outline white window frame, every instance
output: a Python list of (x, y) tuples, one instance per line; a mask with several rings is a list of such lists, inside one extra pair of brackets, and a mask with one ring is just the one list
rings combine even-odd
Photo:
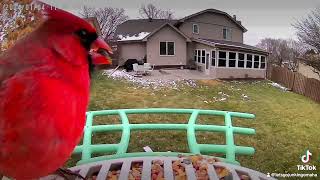
[[(211, 58), (211, 66), (210, 64), (211, 67), (217, 67), (217, 50), (216, 49), (212, 49), (210, 50)], [(212, 53), (214, 50), (214, 60), (213, 57), (213, 53)], [(212, 63), (213, 61), (215, 65), (213, 66)]]
[[(227, 68), (228, 66), (228, 51), (218, 50), (218, 54), (217, 59), (218, 59), (216, 67), (219, 68)], [(225, 59), (226, 63), (226, 65), (224, 66), (219, 66), (219, 63), (220, 59)], [(225, 52), (226, 54), (226, 58), (220, 58), (219, 53), (221, 52)]]
[[(257, 54), (254, 54), (253, 61), (253, 69), (260, 69), (260, 66), (261, 56)], [(255, 63), (258, 62), (258, 67), (255, 67)], [(255, 57), (258, 57), (258, 61), (255, 60)]]
[[(204, 64), (206, 63), (202, 63), (202, 58), (205, 57), (206, 57), (206, 50), (204, 49), (195, 49), (196, 52), (200, 51), (200, 56), (197, 52), (196, 59), (197, 59), (196, 63), (199, 64)], [(202, 57), (202, 52), (205, 51), (205, 55), (203, 56)], [(200, 57), (200, 62), (198, 62), (198, 57)]]
[[(205, 65), (205, 60), (204, 62), (202, 61), (204, 56), (205, 59), (206, 57), (206, 50), (205, 49), (201, 49), (201, 62), (200, 63), (204, 65)], [(203, 50), (205, 53), (203, 57)]]
[[(236, 64), (237, 68), (241, 69), (245, 69), (246, 67), (246, 54), (245, 56), (246, 53), (241, 52), (237, 52), (237, 66)], [(239, 67), (239, 62), (242, 61), (243, 61), (244, 67)], [(240, 54), (243, 54), (243, 60), (240, 60)]]
[[(231, 41), (232, 39), (232, 29), (228, 27), (223, 27), (222, 33), (222, 37), (224, 40)], [(224, 32), (226, 29), (226, 39), (224, 36)]]
[[(172, 57), (176, 55), (176, 46), (174, 41), (160, 41), (159, 44), (159, 56), (164, 57)], [(174, 55), (168, 55), (168, 43), (173, 43), (174, 45)], [(161, 55), (161, 43), (164, 42), (166, 43), (166, 55)]]
[[(237, 52), (233, 51), (228, 51), (228, 54), (227, 59), (228, 63), (226, 64), (228, 64), (228, 68), (237, 68)], [(229, 64), (230, 66), (229, 60), (230, 62), (230, 58), (229, 53), (235, 53), (236, 56), (234, 57), (236, 58), (231, 60), (235, 60), (235, 67), (230, 67)]]
[[(199, 25), (197, 24), (193, 24), (192, 26), (192, 30), (193, 34), (199, 34)], [(197, 28), (198, 32), (195, 32), (195, 26), (197, 26)]]
[[(247, 53), (246, 52), (245, 63), (245, 68), (248, 69), (253, 69), (254, 55), (255, 54)], [(248, 58), (247, 60), (248, 55), (249, 55), (253, 56), (251, 58), (251, 67), (247, 67)]]
[[(197, 63), (200, 64), (201, 63), (201, 49), (197, 49)], [(200, 57), (200, 61), (198, 60)], [(199, 51), (200, 53), (198, 53)]]
[[(266, 56), (262, 56), (264, 55), (260, 56), (260, 64), (259, 69), (264, 70), (266, 69), (267, 65)], [(264, 61), (265, 67), (263, 68), (261, 68), (262, 61), (262, 57), (264, 57)]]

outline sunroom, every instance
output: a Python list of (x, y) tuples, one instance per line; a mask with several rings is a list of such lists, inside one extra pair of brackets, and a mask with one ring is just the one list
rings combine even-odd
[(232, 42), (232, 44), (221, 43), (211, 43), (207, 41), (197, 42), (194, 46), (194, 60), (198, 70), (202, 72), (215, 78), (226, 79), (233, 79), (256, 78), (265, 78), (266, 72), (267, 63), (267, 59), (268, 53), (260, 49), (240, 43), (236, 43)]

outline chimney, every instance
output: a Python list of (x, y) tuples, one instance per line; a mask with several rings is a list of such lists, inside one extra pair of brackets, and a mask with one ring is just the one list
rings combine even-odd
[(236, 15), (233, 15), (234, 20), (236, 20)]

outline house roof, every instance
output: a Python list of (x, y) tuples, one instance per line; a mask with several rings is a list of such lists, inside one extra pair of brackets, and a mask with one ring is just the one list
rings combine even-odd
[(158, 19), (151, 19), (153, 20), (145, 19), (130, 19), (132, 20), (128, 20), (118, 26), (116, 31), (115, 34), (116, 36), (121, 35), (127, 36), (126, 35), (132, 36), (138, 34), (142, 32), (150, 32), (150, 33), (154, 31), (160, 27), (167, 23), (172, 24), (174, 24), (178, 21), (176, 20)]
[(199, 15), (206, 13), (212, 13), (221, 14), (226, 16), (237, 25), (245, 32), (248, 30), (241, 24), (241, 21), (238, 21), (227, 13), (216, 9), (207, 9), (202, 11), (201, 11), (185, 17), (177, 21), (179, 22), (175, 23), (178, 24), (184, 22), (186, 20)]
[(148, 38), (152, 36), (163, 28), (167, 26), (172, 28), (174, 30), (179, 34), (184, 37), (187, 41), (187, 42), (191, 42), (191, 40), (184, 34), (174, 26), (173, 25), (169, 23), (167, 23), (163, 24), (163, 25), (156, 29), (145, 37), (143, 40), (143, 41), (147, 41)]
[(227, 41), (223, 40), (216, 40), (210, 39), (198, 38), (193, 40), (200, 43), (204, 43), (205, 44), (219, 47), (234, 48), (246, 50), (259, 52), (264, 54), (268, 54), (268, 52), (262, 49), (258, 48), (254, 46), (249, 45), (238, 42)]

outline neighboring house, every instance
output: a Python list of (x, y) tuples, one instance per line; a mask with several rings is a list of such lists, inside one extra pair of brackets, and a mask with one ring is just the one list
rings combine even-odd
[(84, 18), (84, 20), (85, 20), (95, 27), (98, 35), (101, 36), (102, 35), (100, 25), (96, 17), (91, 17), (87, 18)]
[(213, 9), (208, 9), (177, 20), (151, 19), (137, 19), (129, 20), (118, 26), (116, 33), (119, 55), (119, 65), (122, 65), (128, 59), (146, 59), (147, 62), (153, 64), (158, 67), (177, 67), (181, 66), (188, 67), (193, 67), (214, 78), (265, 78), (266, 72), (266, 66), (268, 53), (261, 49), (249, 45), (243, 44), (243, 34), (247, 31), (237, 19), (224, 12)]

